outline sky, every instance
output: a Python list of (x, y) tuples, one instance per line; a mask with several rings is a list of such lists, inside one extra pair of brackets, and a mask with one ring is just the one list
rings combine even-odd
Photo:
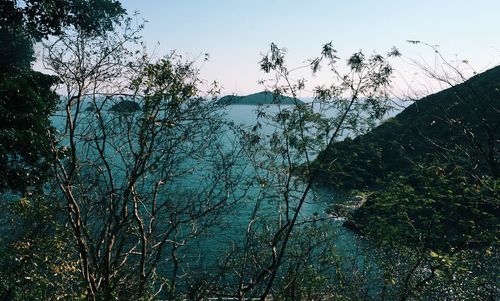
[[(173, 50), (189, 58), (198, 59), (202, 78), (209, 82), (216, 80), (223, 85), (223, 94), (236, 94), (243, 95), (263, 90), (257, 81), (268, 78), (259, 68), (258, 62), (268, 49), (271, 42), (287, 49), (287, 58), (290, 67), (303, 65), (306, 60), (318, 55), (323, 44), (330, 41), (339, 52), (339, 56), (343, 58), (361, 49), (367, 53), (384, 53), (395, 45), (404, 55), (395, 65), (400, 74), (414, 74), (408, 62), (433, 60), (432, 51), (421, 46), (410, 45), (406, 40), (420, 40), (438, 46), (440, 50), (448, 59), (467, 59), (479, 72), (500, 64), (500, 0), (377, 0), (338, 1), (333, 0), (122, 0), (122, 5), (131, 13), (138, 11), (141, 18), (147, 20), (143, 35), (149, 49), (159, 56)], [(308, 87), (329, 79), (310, 77)], [(211, 56), (207, 63), (200, 58), (204, 52)], [(297, 74), (298, 78), (309, 74)]]

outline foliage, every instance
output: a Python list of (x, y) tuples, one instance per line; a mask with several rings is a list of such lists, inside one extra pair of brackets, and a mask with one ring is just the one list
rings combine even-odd
[(0, 231), (2, 240), (0, 254), (0, 299), (11, 300), (25, 300), (76, 299), (80, 297), (81, 283), (76, 266), (78, 262), (64, 226), (65, 219), (60, 214), (64, 209), (47, 185), (51, 178), (53, 130), (50, 120), (60, 97), (52, 90), (59, 78), (31, 70), (34, 59), (33, 43), (54, 35), (59, 35), (71, 26), (89, 35), (96, 35), (111, 29), (125, 12), (117, 1), (21, 1), (7, 0), (0, 2), (0, 47), (2, 51), (0, 62), (0, 191), (2, 206)]
[(469, 177), (456, 165), (447, 166), (427, 164), (416, 168), (414, 172), (409, 176), (397, 178), (388, 184), (385, 189), (371, 194), (361, 208), (355, 211), (352, 216), (352, 220), (362, 229), (363, 233), (385, 244), (396, 245), (418, 246), (432, 250), (449, 252), (458, 248), (462, 249), (470, 247), (483, 249), (491, 247), (498, 243), (496, 228), (499, 222), (497, 214), (500, 201), (498, 190), (499, 180), (488, 177), (483, 178), (478, 181)]
[(3, 30), (20, 30), (25, 33), (33, 40), (38, 41), (49, 36), (60, 35), (69, 27), (73, 27), (78, 30), (90, 35), (100, 34), (106, 31), (112, 30), (115, 22), (119, 21), (125, 12), (119, 1), (113, 0), (87, 0), (83, 1), (75, 0), (52, 0), (48, 1), (26, 0), (21, 1), (7, 0), (0, 5), (2, 13), (0, 20)]
[(20, 72), (8, 72), (0, 74), (0, 118), (0, 169), (4, 172), (0, 173), (0, 193), (10, 190), (23, 192), (29, 189), (39, 188), (46, 181), (47, 171), (50, 166), (49, 160), (50, 156), (50, 142), (52, 135), (52, 129), (48, 118), (53, 112), (58, 97), (50, 88), (56, 82), (56, 78), (26, 69)]
[[(332, 82), (314, 88), (314, 100), (304, 103), (297, 98), (306, 87), (305, 80), (294, 80), (286, 63), (286, 51), (274, 44), (260, 62), (261, 69), (274, 77), (263, 96), (272, 97), (273, 109), (258, 107), (256, 124), (247, 128), (224, 120), (221, 113), (226, 101), (215, 101), (216, 87), (203, 98), (196, 64), (174, 53), (158, 59), (150, 58), (141, 46), (138, 28), (132, 26), (119, 3), (111, 0), (37, 1), (2, 1), (0, 21), (0, 41), (6, 55), (0, 59), (0, 169), (0, 191), (9, 209), (2, 213), (0, 260), (0, 299), (72, 299), (105, 300), (226, 297), (295, 300), (441, 299), (494, 298), (498, 288), (493, 277), (498, 262), (498, 113), (498, 67), (467, 82), (421, 100), (370, 133), (341, 141), (346, 135), (367, 133), (390, 109), (389, 89), (393, 70), (389, 61), (401, 54), (394, 48), (384, 55), (355, 52), (342, 63), (332, 43), (323, 44), (320, 56), (308, 62), (313, 74), (326, 67)], [(366, 194), (366, 202), (349, 217), (374, 244), (367, 255), (364, 240), (346, 255), (337, 238), (341, 236), (331, 218), (323, 213), (306, 213), (308, 204), (318, 201), (313, 185), (321, 182), (338, 188), (375, 187), (383, 189)], [(227, 254), (219, 258), (217, 271), (200, 271), (186, 254), (211, 229), (226, 229), (225, 215), (234, 211), (249, 222), (241, 227)], [(45, 64), (58, 78), (31, 71), (33, 52), (32, 43), (53, 36), (54, 40), (45, 40)], [(49, 125), (57, 103), (60, 107), (57, 131)], [(57, 82), (66, 94), (59, 98), (50, 88)], [(263, 124), (272, 128), (271, 134), (263, 129)], [(450, 158), (451, 163), (443, 163), (442, 156)]]
[[(312, 167), (312, 162), (322, 148), (329, 149), (345, 130), (364, 131), (386, 112), (389, 101), (387, 95), (392, 70), (389, 61), (399, 54), (393, 50), (385, 56), (375, 54), (366, 58), (362, 51), (352, 55), (343, 67), (331, 42), (322, 47), (321, 56), (311, 60), (308, 66), (314, 74), (324, 64), (331, 73), (331, 84), (315, 88), (315, 99), (309, 103), (300, 102), (297, 97), (305, 87), (304, 80), (294, 80), (285, 59), (286, 51), (274, 44), (260, 62), (261, 70), (274, 76), (269, 85), (269, 94), (273, 94), (275, 106), (258, 107), (256, 124), (247, 130), (241, 129), (241, 142), (245, 146), (243, 154), (254, 172), (251, 188), (256, 190), (243, 243), (232, 252), (239, 263), (232, 274), (238, 284), (236, 293), (233, 287), (225, 289), (222, 295), (238, 298), (257, 297), (264, 299), (270, 295), (282, 298), (324, 298), (335, 295), (328, 290), (335, 280), (327, 274), (333, 272), (328, 266), (331, 247), (326, 228), (321, 227), (321, 221), (330, 221), (321, 213), (311, 216), (303, 212), (308, 205), (317, 201), (312, 186), (319, 175)], [(294, 106), (281, 105), (278, 100), (286, 95), (293, 99)], [(323, 256), (323, 264), (314, 265), (314, 261)], [(301, 170), (306, 174), (301, 178), (296, 176)], [(271, 132), (263, 130), (264, 124)], [(324, 155), (317, 158), (321, 163)]]
[(487, 300), (497, 298), (499, 291), (496, 279), (498, 272), (498, 242), (498, 209), (500, 202), (498, 191), (498, 180), (487, 176), (480, 179), (473, 177), (462, 167), (449, 163), (430, 162), (415, 167), (411, 174), (394, 178), (382, 189), (367, 194), (364, 204), (348, 216), (350, 222), (355, 224), (361, 235), (367, 237), (379, 268), (383, 271), (379, 276), (384, 278), (384, 285), (377, 293), (383, 300), (432, 299), (454, 300), (459, 299), (476, 299)]
[(0, 2), (0, 47), (2, 51), (0, 63), (0, 168), (5, 172), (0, 175), (0, 192), (11, 190), (23, 193), (28, 189), (39, 189), (46, 179), (50, 156), (49, 152), (52, 135), (49, 118), (54, 111), (58, 98), (51, 88), (57, 82), (57, 78), (31, 70), (31, 64), (34, 60), (32, 43), (52, 35), (60, 35), (67, 27), (73, 27), (90, 35), (96, 35), (111, 29), (124, 13), (119, 2), (107, 0), (77, 1), (19, 1), (8, 0)]
[(78, 299), (82, 294), (80, 276), (78, 270), (78, 259), (72, 256), (74, 252), (68, 231), (64, 228), (61, 204), (46, 196), (31, 195), (17, 200), (3, 200), (6, 204), (2, 215), (0, 249), (0, 300), (41, 300)]
[[(379, 257), (380, 265), (384, 268), (385, 278), (384, 294), (386, 298), (404, 300), (414, 298), (447, 299), (494, 298), (498, 297), (498, 287), (494, 278), (498, 271), (498, 211), (500, 200), (498, 192), (498, 169), (499, 163), (498, 132), (500, 121), (498, 78), (500, 68), (496, 67), (465, 81), (462, 74), (457, 74), (464, 81), (456, 86), (448, 76), (441, 77), (431, 72), (435, 78), (450, 84), (451, 88), (419, 100), (394, 118), (390, 119), (369, 133), (353, 139), (347, 139), (333, 146), (327, 164), (317, 165), (323, 177), (321, 183), (344, 189), (370, 189), (365, 202), (349, 216), (349, 223), (382, 250)], [(448, 65), (454, 72), (459, 72)]]

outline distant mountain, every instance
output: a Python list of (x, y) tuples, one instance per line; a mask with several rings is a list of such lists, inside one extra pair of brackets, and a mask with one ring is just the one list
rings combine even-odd
[(230, 105), (268, 105), (272, 104), (293, 105), (300, 105), (305, 104), (301, 101), (287, 96), (277, 96), (271, 92), (263, 91), (265, 92), (261, 92), (245, 96), (240, 96), (230, 95), (222, 97), (218, 101), (223, 104)]
[(366, 134), (336, 143), (326, 156), (326, 160), (319, 166), (320, 176), (317, 177), (322, 184), (342, 189), (356, 189), (384, 184), (390, 177), (407, 174), (417, 164), (443, 159), (450, 160), (479, 173), (499, 177), (500, 121), (500, 66), (470, 78), (465, 82), (432, 95), (420, 99), (400, 113)]

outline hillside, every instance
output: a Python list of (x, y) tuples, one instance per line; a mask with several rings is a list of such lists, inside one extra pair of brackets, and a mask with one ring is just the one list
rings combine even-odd
[(498, 177), (499, 169), (500, 103), (500, 67), (496, 67), (476, 76), (463, 83), (418, 100), (399, 114), (364, 135), (337, 143), (327, 155), (325, 162), (320, 167), (320, 178), (322, 184), (340, 189), (357, 189), (382, 185), (392, 176), (408, 174), (415, 165), (438, 159), (450, 159), (450, 156), (463, 167), (472, 168), (483, 174)]
[[(343, 225), (377, 243), (392, 248), (408, 247), (454, 254), (459, 251), (476, 250), (481, 249), (489, 254), (497, 254), (500, 201), (499, 187), (500, 183), (499, 171), (500, 105), (500, 66), (476, 76), (461, 84), (418, 100), (398, 115), (368, 133), (352, 140), (347, 139), (334, 145), (326, 160), (319, 171), (320, 184), (344, 190), (364, 190), (360, 207), (345, 215), (348, 219)], [(337, 214), (342, 210), (342, 204), (334, 204), (331, 211)]]
[(299, 105), (304, 104), (301, 100), (295, 99), (291, 97), (279, 95), (275, 95), (271, 92), (266, 91), (244, 96), (239, 96), (231, 95), (225, 96), (219, 99), (219, 103), (230, 105), (268, 105), (272, 104), (291, 105)]

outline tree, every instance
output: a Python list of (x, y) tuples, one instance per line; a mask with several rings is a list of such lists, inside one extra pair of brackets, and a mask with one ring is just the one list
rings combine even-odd
[(387, 298), (405, 300), (415, 297), (444, 298), (475, 298), (488, 299), (495, 295), (495, 267), (498, 262), (496, 228), (498, 223), (494, 208), (498, 206), (499, 195), (494, 187), (498, 186), (497, 180), (485, 179), (479, 185), (470, 179), (460, 166), (449, 164), (445, 166), (438, 161), (417, 166), (412, 174), (404, 177), (396, 177), (380, 191), (373, 192), (362, 206), (353, 213), (350, 218), (372, 242), (374, 249), (378, 254), (380, 264), (386, 272)]
[[(277, 99), (286, 94), (291, 95), (297, 102), (292, 106), (277, 105), (275, 114), (271, 109), (264, 107), (257, 111), (258, 119), (256, 125), (247, 131), (242, 131), (242, 139), (249, 162), (255, 172), (252, 184), (256, 191), (244, 240), (228, 257), (233, 259), (233, 271), (222, 282), (237, 283), (237, 290), (232, 286), (217, 292), (225, 296), (231, 296), (242, 300), (248, 297), (259, 297), (262, 301), (270, 295), (283, 294), (300, 298), (306, 296), (308, 290), (297, 282), (308, 269), (311, 274), (318, 273), (327, 265), (327, 260), (317, 265), (302, 258), (320, 258), (322, 254), (330, 254), (326, 244), (324, 251), (319, 251), (327, 233), (321, 231), (312, 236), (305, 228), (320, 230), (322, 222), (329, 223), (328, 218), (321, 216), (304, 217), (302, 213), (306, 204), (314, 198), (313, 186), (318, 176), (317, 168), (313, 167), (313, 160), (322, 149), (328, 149), (347, 130), (362, 130), (371, 125), (370, 119), (380, 118), (387, 109), (388, 98), (386, 92), (389, 85), (392, 68), (386, 59), (400, 55), (396, 49), (391, 50), (386, 57), (379, 55), (367, 57), (361, 52), (353, 54), (347, 61), (347, 71), (343, 74), (337, 63), (339, 59), (331, 42), (323, 46), (321, 57), (312, 60), (308, 66), (316, 73), (322, 62), (326, 62), (333, 75), (332, 85), (315, 88), (314, 102), (302, 105), (297, 96), (305, 86), (303, 80), (293, 81), (285, 61), (285, 51), (272, 43), (270, 51), (261, 61), (261, 67), (264, 72), (274, 74), (276, 79), (271, 89)], [(260, 131), (264, 124), (271, 125), (272, 133)], [(281, 281), (284, 273), (288, 273), (285, 282)], [(313, 296), (319, 297), (326, 292), (322, 291)], [(303, 235), (316, 238), (308, 241)], [(317, 160), (324, 162), (321, 154)], [(334, 117), (326, 114), (334, 111)]]
[[(335, 166), (343, 166), (356, 177), (358, 167), (370, 176), (362, 176), (358, 184), (367, 185), (370, 191), (361, 207), (350, 214), (350, 220), (362, 234), (370, 238), (379, 252), (379, 262), (386, 271), (386, 297), (404, 300), (413, 298), (494, 299), (498, 294), (495, 276), (498, 272), (493, 267), (498, 266), (498, 253), (497, 214), (500, 198), (497, 192), (498, 180), (496, 173), (499, 158), (497, 130), (499, 126), (498, 67), (494, 68), (467, 80), (460, 67), (451, 65), (434, 46), (430, 47), (441, 63), (436, 70), (420, 65), (425, 74), (440, 83), (444, 83), (450, 88), (418, 100), (390, 122), (381, 126), (369, 134), (352, 141), (344, 141), (338, 148)], [(380, 155), (373, 161), (378, 162), (383, 158), (381, 171), (377, 175), (373, 169), (363, 169), (362, 160), (370, 160), (373, 156), (365, 154), (377, 148)], [(349, 153), (345, 151), (345, 147), (361, 155), (353, 160)], [(377, 178), (378, 188), (363, 180)], [(331, 174), (331, 178), (337, 178), (341, 183), (349, 178)], [(386, 157), (383, 153), (391, 153), (393, 157)]]
[(80, 298), (80, 288), (82, 284), (78, 272), (78, 262), (71, 256), (74, 252), (69, 231), (64, 226), (64, 209), (53, 195), (44, 195), (32, 194), (16, 202), (9, 202), (4, 205), (0, 222), (0, 300), (48, 300), (69, 299), (76, 300)]
[[(182, 62), (174, 54), (154, 62), (146, 55), (128, 50), (127, 44), (137, 42), (135, 32), (125, 23), (124, 32), (112, 33), (95, 38), (83, 36), (76, 32), (65, 35), (48, 47), (46, 63), (61, 78), (66, 94), (63, 98), (63, 124), (58, 141), (53, 147), (57, 183), (66, 206), (86, 295), (88, 299), (173, 296), (184, 294), (193, 298), (215, 295), (233, 296), (241, 299), (251, 295), (266, 298), (270, 293), (288, 296), (320, 296), (326, 292), (312, 287), (322, 285), (322, 281), (301, 285), (296, 278), (305, 271), (320, 278), (331, 254), (329, 245), (320, 243), (328, 241), (324, 231), (314, 232), (329, 222), (325, 217), (303, 218), (300, 214), (312, 195), (311, 189), (317, 175), (312, 166), (312, 159), (323, 147), (331, 145), (343, 130), (371, 124), (361, 122), (361, 112), (372, 112), (371, 117), (380, 117), (386, 100), (385, 91), (392, 70), (384, 57), (377, 55), (367, 58), (361, 53), (354, 54), (348, 62), (349, 74), (344, 76), (336, 67), (336, 56), (331, 44), (325, 45), (322, 57), (312, 61), (311, 66), (316, 72), (321, 60), (327, 60), (338, 83), (328, 88), (318, 88), (315, 103), (290, 107), (279, 107), (276, 115), (260, 110), (258, 124), (250, 130), (238, 129), (240, 143), (231, 147), (224, 136), (231, 125), (219, 117), (221, 103), (197, 97), (197, 77), (192, 62)], [(182, 262), (182, 249), (189, 248), (189, 242), (209, 227), (219, 224), (221, 212), (226, 212), (244, 200), (252, 207), (244, 238), (235, 242), (235, 247), (221, 263), (219, 272), (196, 275), (186, 270), (186, 278), (198, 282), (199, 290), (180, 290), (179, 273), (186, 267)], [(262, 60), (262, 70), (277, 72), (279, 81), (274, 88), (276, 97), (287, 91), (295, 98), (303, 86), (292, 84), (284, 62), (283, 51), (273, 44), (270, 55)], [(331, 119), (314, 110), (319, 102), (324, 110), (328, 105), (340, 114)], [(276, 131), (271, 135), (259, 132), (260, 122), (269, 122)], [(200, 189), (182, 186), (194, 180), (203, 184)], [(323, 258), (323, 264), (312, 268), (310, 260)], [(294, 176), (301, 170), (307, 172), (305, 181)], [(338, 278), (325, 277), (331, 288)], [(303, 241), (301, 231), (308, 234), (311, 240)], [(302, 244), (304, 252), (295, 252), (294, 247)], [(287, 273), (288, 281), (281, 281), (281, 273)], [(398, 52), (393, 50), (387, 56), (397, 56)], [(129, 109), (116, 112), (119, 107)]]
[(59, 81), (57, 77), (34, 71), (30, 66), (35, 61), (33, 44), (62, 33), (68, 28), (73, 28), (90, 35), (97, 35), (113, 28), (125, 12), (117, 1), (110, 0), (98, 1), (26, 1), (6, 0), (0, 2), (0, 48), (2, 52), (0, 63), (0, 193), (2, 204), (0, 218), (1, 243), (0, 256), (1, 272), (0, 299), (15, 300), (61, 298), (75, 298), (74, 291), (69, 279), (74, 279), (73, 262), (67, 257), (69, 250), (66, 233), (63, 229), (64, 220), (61, 216), (59, 204), (51, 193), (47, 193), (52, 157), (51, 147), (54, 132), (50, 120), (59, 98), (52, 88)]
[(187, 287), (179, 278), (189, 267), (183, 258), (184, 250), (189, 249), (190, 241), (201, 235), (210, 227), (219, 224), (221, 214), (228, 210), (244, 196), (235, 194), (238, 176), (232, 172), (237, 153), (223, 145), (223, 133), (228, 127), (220, 115), (220, 104), (212, 99), (199, 96), (197, 71), (193, 62), (184, 60), (174, 53), (155, 61), (139, 48), (138, 28), (133, 28), (129, 19), (121, 29), (95, 37), (86, 36), (77, 31), (66, 33), (48, 47), (45, 62), (48, 68), (60, 77), (65, 94), (62, 98), (62, 117), (57, 142), (52, 145), (55, 178), (59, 187), (58, 195), (64, 202), (87, 298), (91, 300), (172, 298), (176, 296), (178, 287)]
[[(418, 41), (408, 41), (417, 45), (421, 44), (431, 49), (442, 66), (442, 70), (437, 70), (422, 64), (416, 64), (429, 78), (448, 87), (454, 94), (451, 98), (455, 100), (455, 104), (449, 105), (432, 104), (442, 111), (441, 121), (449, 127), (457, 137), (447, 144), (434, 138), (430, 137), (441, 149), (455, 153), (454, 157), (458, 156), (465, 157), (472, 160), (470, 168), (472, 173), (486, 174), (496, 178), (500, 178), (500, 157), (499, 142), (500, 138), (498, 133), (500, 129), (500, 109), (497, 73), (498, 66), (468, 80), (464, 67), (473, 71), (472, 76), (477, 74), (467, 60), (463, 60), (456, 65), (452, 65), (443, 55), (436, 46)], [(468, 106), (471, 110), (466, 114), (461, 114), (462, 110)]]
[[(390, 108), (391, 58), (401, 55), (395, 48), (385, 55), (366, 56), (362, 51), (353, 54), (341, 65), (331, 42), (324, 45), (320, 57), (310, 60), (307, 66), (316, 74), (324, 64), (332, 76), (331, 84), (314, 88), (314, 100), (305, 104), (297, 99), (306, 86), (305, 80), (294, 80), (285, 60), (286, 51), (273, 44), (259, 64), (264, 72), (275, 76), (268, 87), (277, 102), (276, 107), (258, 107), (256, 125), (242, 128), (223, 118), (223, 103), (215, 99), (217, 86), (202, 97), (196, 64), (173, 53), (157, 60), (148, 56), (139, 39), (140, 24), (136, 29), (116, 1), (3, 1), (0, 27), (7, 54), (2, 66), (0, 110), (8, 117), (2, 125), (0, 167), (7, 171), (0, 180), (0, 190), (22, 193), (13, 196), (9, 213), (2, 217), (2, 231), (22, 227), (19, 234), (1, 241), (0, 266), (7, 276), (0, 279), (0, 298), (77, 298), (90, 300), (230, 297), (243, 300), (249, 297), (288, 299), (380, 299), (443, 298), (452, 289), (456, 298), (471, 298), (480, 295), (460, 288), (460, 281), (471, 281), (473, 289), (486, 289), (482, 297), (493, 297), (497, 288), (489, 276), (498, 256), (495, 247), (496, 211), (498, 207), (498, 118), (491, 122), (484, 114), (499, 115), (496, 107), (487, 106), (474, 120), (456, 120), (448, 109), (442, 121), (473, 146), (457, 139), (450, 142), (421, 134), (455, 161), (448, 165), (440, 161), (427, 161), (401, 176), (384, 183), (384, 190), (366, 193), (364, 205), (351, 216), (373, 240), (373, 249), (367, 254), (361, 245), (346, 255), (333, 237), (332, 218), (321, 212), (308, 212), (308, 204), (319, 198), (315, 185), (333, 170), (358, 183), (385, 176), (379, 161), (384, 155), (374, 142), (362, 149), (343, 138), (369, 131)], [(247, 219), (247, 225), (234, 225), (238, 235), (221, 241), (231, 245), (227, 254), (217, 260), (218, 270), (200, 271), (189, 262), (193, 252), (206, 257), (202, 238), (211, 228), (220, 231), (228, 222), (228, 211)], [(50, 77), (31, 71), (32, 42), (56, 35), (45, 43), (45, 64), (57, 77)], [(359, 164), (349, 173), (337, 162), (345, 155)], [(281, 105), (278, 100), (287, 94), (296, 102), (291, 106)], [(50, 88), (56, 81), (64, 95), (57, 96)], [(465, 158), (473, 158), (470, 164), (458, 165)], [(476, 260), (483, 251), (491, 258)], [(466, 211), (468, 220), (456, 222)], [(471, 250), (463, 246), (475, 244), (481, 247)], [(25, 114), (33, 106), (37, 114)], [(53, 116), (55, 128), (50, 125), (49, 116)], [(33, 88), (20, 89), (23, 84)]]
[(119, 21), (125, 12), (119, 2), (113, 0), (67, 1), (56, 0), (48, 1), (37, 1), (33, 0), (21, 1), (8, 0), (0, 2), (0, 46), (2, 50), (2, 57), (0, 61), (0, 132), (0, 168), (5, 172), (0, 175), (0, 192), (11, 191), (23, 193), (29, 189), (39, 188), (44, 183), (49, 165), (51, 130), (49, 119), (59, 98), (50, 88), (57, 82), (57, 78), (31, 70), (31, 64), (34, 60), (33, 51), (33, 43), (54, 35), (60, 35), (67, 27), (72, 27), (89, 35), (96, 35), (112, 29), (114, 24)]

